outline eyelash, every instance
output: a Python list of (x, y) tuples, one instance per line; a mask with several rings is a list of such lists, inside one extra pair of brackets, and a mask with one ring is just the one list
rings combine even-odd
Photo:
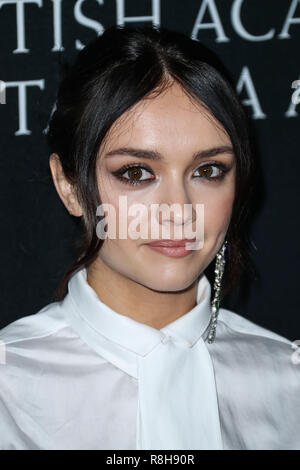
[[(125, 184), (130, 184), (128, 185), (135, 186), (145, 184), (151, 181), (154, 181), (155, 178), (150, 178), (143, 180), (130, 181), (122, 176), (128, 169), (135, 168), (140, 168), (146, 170), (154, 176), (153, 172), (149, 167), (145, 165), (133, 164), (128, 164), (123, 166), (119, 169), (111, 173), (118, 179), (118, 180)], [(226, 174), (231, 168), (220, 162), (212, 162), (210, 163), (204, 164), (196, 168), (195, 171), (199, 170), (200, 168), (211, 167), (216, 167), (222, 170), (221, 171), (220, 175), (215, 177), (200, 176), (196, 176), (195, 178), (204, 179), (212, 182), (216, 181), (220, 181), (224, 178)]]

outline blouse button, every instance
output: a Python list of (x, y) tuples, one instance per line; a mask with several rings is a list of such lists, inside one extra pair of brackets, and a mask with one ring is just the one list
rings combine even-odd
[(161, 340), (161, 342), (165, 344), (166, 343), (171, 339), (171, 337), (167, 335), (165, 335)]

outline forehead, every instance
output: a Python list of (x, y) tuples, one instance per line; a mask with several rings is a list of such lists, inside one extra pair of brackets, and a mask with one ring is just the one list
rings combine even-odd
[(196, 150), (208, 148), (214, 145), (230, 144), (230, 139), (222, 126), (214, 117), (200, 102), (193, 101), (176, 82), (160, 94), (143, 99), (117, 119), (111, 128), (105, 140), (105, 151), (109, 151), (120, 145), (138, 145), (146, 148), (159, 150), (167, 155), (174, 152), (188, 155)]

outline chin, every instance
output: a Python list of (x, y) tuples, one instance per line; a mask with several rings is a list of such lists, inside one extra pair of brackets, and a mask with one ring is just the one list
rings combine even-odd
[(147, 287), (153, 290), (161, 292), (174, 292), (181, 291), (189, 287), (195, 281), (195, 277), (180, 276), (174, 274), (173, 276), (169, 275), (170, 276), (165, 277), (161, 275), (154, 276), (154, 278), (150, 280), (150, 279), (141, 283)]

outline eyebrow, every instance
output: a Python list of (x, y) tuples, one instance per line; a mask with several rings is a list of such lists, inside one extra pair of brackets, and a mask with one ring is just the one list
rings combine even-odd
[[(157, 151), (151, 150), (134, 148), (130, 147), (122, 147), (117, 149), (112, 150), (105, 154), (105, 158), (110, 156), (121, 155), (125, 155), (132, 156), (137, 158), (141, 158), (153, 160), (164, 160), (163, 155)], [(192, 159), (194, 161), (200, 159), (211, 157), (215, 156), (219, 154), (228, 153), (234, 154), (233, 147), (229, 145), (222, 145), (224, 146), (219, 146), (206, 149), (199, 151), (193, 154)]]

